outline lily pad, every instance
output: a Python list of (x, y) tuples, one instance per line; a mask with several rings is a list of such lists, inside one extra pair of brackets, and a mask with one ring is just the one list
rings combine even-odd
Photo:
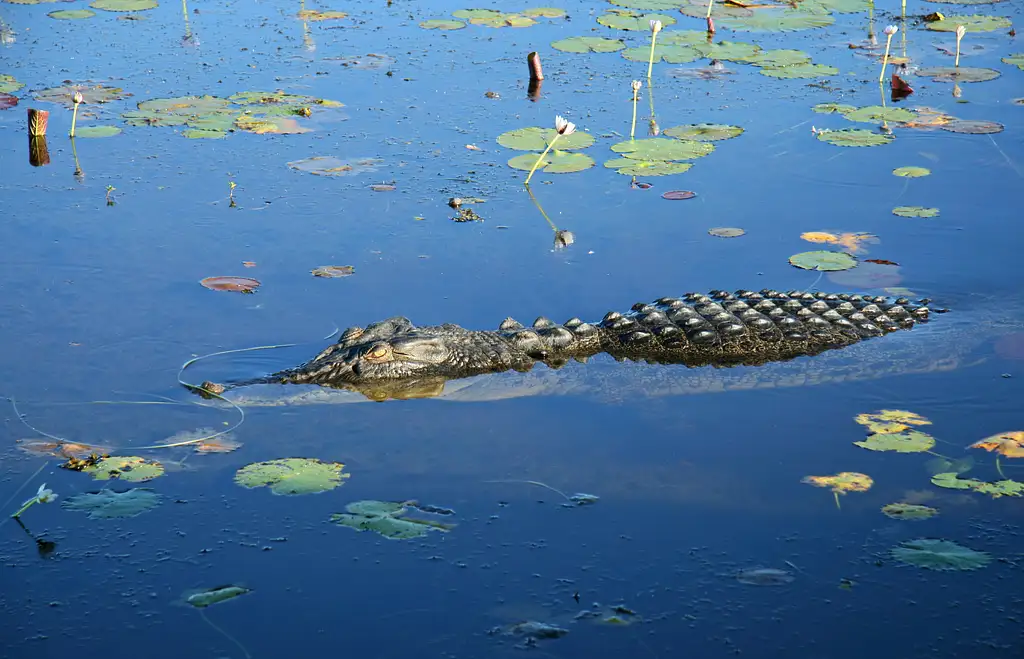
[(9, 109), (19, 104), (19, 99), (15, 96), (8, 93), (0, 92), (0, 110), (4, 110)]
[(1004, 480), (993, 482), (988, 482), (977, 479), (960, 479), (955, 472), (935, 474), (931, 479), (932, 484), (942, 488), (969, 490), (990, 495), (994, 498), (1005, 496), (1019, 497), (1024, 495), (1024, 484), (1013, 480)]
[(129, 12), (149, 10), (157, 7), (159, 3), (155, 0), (96, 0), (89, 5), (93, 8), (114, 12)]
[(625, 158), (650, 161), (670, 161), (694, 159), (708, 155), (715, 149), (713, 144), (691, 140), (660, 138), (645, 138), (647, 139), (629, 140), (617, 143), (611, 146), (611, 150), (620, 154)]
[(190, 96), (152, 99), (138, 103), (137, 109), (142, 112), (165, 113), (190, 116), (203, 114), (212, 111), (222, 109), (230, 104), (230, 100), (208, 95), (203, 96)]
[(799, 50), (785, 49), (779, 49), (760, 52), (742, 60), (755, 66), (772, 67), (783, 67), (809, 64), (812, 58), (804, 52)]
[(84, 19), (94, 17), (96, 13), (88, 9), (76, 9), (72, 10), (56, 10), (47, 14), (49, 17), (60, 20), (73, 20)]
[(760, 74), (767, 76), (782, 79), (809, 79), (827, 76), (832, 76), (839, 73), (839, 69), (827, 65), (806, 63), (794, 65), (778, 67), (761, 67)]
[(911, 453), (928, 451), (935, 446), (935, 438), (925, 433), (914, 430), (907, 430), (899, 433), (876, 433), (870, 435), (864, 440), (853, 443), (858, 446), (873, 451)]
[(669, 128), (663, 131), (663, 135), (686, 140), (709, 141), (718, 141), (736, 137), (743, 133), (745, 129), (735, 126), (703, 123), (686, 125)]
[(1018, 53), (1012, 54), (1010, 56), (1002, 58), (1001, 62), (1017, 66), (1020, 69), (1024, 70), (1024, 53)]
[(896, 176), (901, 177), (914, 178), (927, 176), (931, 174), (931, 170), (923, 167), (915, 166), (905, 166), (894, 169), (892, 173)]
[(910, 218), (917, 217), (929, 218), (938, 216), (940, 212), (938, 208), (932, 208), (917, 206), (900, 206), (893, 209), (892, 213), (897, 216)]
[(898, 433), (910, 429), (914, 426), (931, 425), (931, 421), (924, 417), (912, 412), (901, 410), (890, 410), (886, 409), (877, 412), (860, 414), (854, 419), (856, 423), (863, 425), (872, 433)]
[(0, 93), (11, 93), (19, 90), (24, 87), (24, 83), (17, 81), (15, 77), (7, 74), (0, 74)]
[(84, 104), (100, 104), (122, 99), (132, 95), (119, 88), (101, 85), (80, 85), (71, 84), (50, 88), (32, 93), (38, 101), (57, 103), (70, 109), (74, 107), (73, 97), (76, 92), (81, 92)]
[(857, 265), (856, 258), (844, 252), (821, 250), (816, 250), (795, 254), (789, 258), (789, 264), (802, 269), (824, 271), (837, 271), (850, 269)]
[(551, 7), (542, 7), (523, 10), (517, 13), (521, 15), (533, 18), (562, 18), (566, 16), (565, 10)]
[(869, 123), (882, 123), (883, 121), (894, 122), (905, 122), (913, 120), (916, 115), (912, 112), (903, 108), (899, 108), (879, 106), (866, 106), (843, 114), (845, 118), (851, 121)]
[(966, 571), (978, 569), (988, 564), (992, 559), (989, 554), (973, 550), (951, 541), (931, 538), (923, 538), (904, 542), (890, 551), (893, 558), (904, 563), (928, 569), (950, 571)]
[(342, 473), (343, 463), (324, 463), (317, 459), (303, 458), (283, 458), (248, 465), (238, 470), (234, 479), (236, 484), (248, 488), (268, 486), (275, 495), (294, 495), (318, 493), (334, 489), (342, 484), (343, 480), (349, 478), (350, 474)]
[(895, 137), (891, 135), (879, 133), (864, 129), (844, 129), (840, 130), (817, 132), (817, 139), (837, 146), (848, 147), (865, 147), (885, 145), (893, 141)]
[(873, 480), (868, 475), (856, 472), (842, 472), (832, 476), (808, 476), (803, 478), (801, 482), (806, 484), (810, 484), (817, 487), (830, 488), (835, 494), (845, 494), (848, 492), (863, 492), (869, 490), (873, 484)]
[[(559, 149), (555, 149), (547, 153), (538, 169), (547, 173), (573, 173), (593, 167), (596, 163), (593, 158), (585, 154), (567, 152)], [(524, 154), (510, 159), (507, 164), (516, 169), (527, 171), (532, 169), (540, 154)]]
[(965, 473), (973, 469), (975, 461), (972, 455), (955, 460), (950, 460), (944, 457), (935, 457), (925, 463), (925, 469), (931, 477), (939, 474), (950, 473), (957, 475)]
[(298, 134), (310, 132), (309, 128), (302, 126), (294, 119), (286, 117), (277, 117), (262, 115), (253, 115), (245, 114), (235, 119), (235, 126), (240, 130), (256, 134)]
[(919, 69), (917, 75), (930, 78), (934, 81), (941, 82), (972, 83), (989, 81), (997, 78), (1001, 75), (999, 71), (993, 69), (978, 67), (932, 67)]
[(926, 24), (927, 29), (942, 32), (955, 32), (958, 26), (963, 25), (969, 33), (993, 31), (1012, 28), (1012, 22), (1005, 17), (977, 15), (959, 16), (950, 15), (939, 21), (930, 22)]
[(678, 0), (608, 0), (611, 4), (630, 9), (649, 11), (674, 11), (678, 9), (680, 4)]
[(70, 497), (62, 503), (62, 507), (71, 510), (86, 512), (90, 519), (110, 519), (135, 517), (157, 506), (162, 499), (161, 495), (147, 488), (134, 488), (122, 492), (106, 489), (96, 492), (86, 493)]
[(740, 228), (724, 227), (717, 228), (713, 228), (708, 231), (709, 234), (716, 237), (724, 237), (728, 238), (741, 236), (745, 234), (745, 230)]
[(574, 53), (604, 53), (617, 52), (625, 48), (625, 44), (621, 40), (602, 37), (584, 36), (579, 36), (559, 40), (552, 42), (551, 46), (557, 50)]
[[(721, 2), (716, 2), (713, 8), (713, 17), (716, 19), (727, 17), (732, 18), (740, 18), (752, 16), (754, 13), (753, 9)], [(705, 19), (707, 12), (708, 2), (704, 0), (681, 0), (676, 6), (683, 5), (678, 9), (684, 15), (696, 18)]]
[(141, 457), (132, 456), (128, 457), (117, 456), (100, 459), (93, 465), (85, 467), (80, 471), (91, 474), (95, 480), (104, 480), (117, 479), (130, 482), (142, 482), (156, 478), (164, 473), (164, 468), (159, 462), (147, 460)]
[(355, 269), (354, 266), (348, 265), (342, 266), (333, 265), (329, 266), (320, 266), (310, 271), (313, 276), (325, 278), (337, 278), (346, 277), (354, 274)]
[(656, 44), (686, 45), (693, 46), (707, 43), (707, 33), (703, 31), (693, 30), (664, 30), (659, 33)]
[(692, 167), (692, 163), (682, 162), (675, 162), (660, 160), (640, 160), (632, 158), (617, 158), (605, 162), (604, 167), (617, 170), (621, 174), (636, 176), (658, 176), (684, 173)]
[[(244, 106), (287, 106), (291, 108), (300, 106), (311, 105), (333, 108), (344, 107), (344, 104), (338, 101), (310, 96), (291, 94), (280, 91), (271, 92), (259, 91), (247, 91), (236, 93), (227, 98), (228, 102)], [(203, 97), (204, 100), (216, 97)], [(261, 108), (261, 112), (267, 110)]]
[(493, 28), (510, 27), (527, 27), (537, 23), (531, 18), (522, 14), (506, 13), (491, 9), (467, 9), (453, 11), (452, 16), (456, 18), (467, 19), (469, 23)]
[(257, 280), (252, 278), (232, 276), (215, 276), (205, 278), (199, 282), (204, 287), (211, 290), (222, 291), (248, 293), (253, 293), (262, 284)]
[[(556, 130), (552, 128), (532, 127), (526, 127), (505, 132), (498, 136), (497, 141), (500, 145), (516, 150), (543, 151), (557, 134)], [(594, 137), (588, 133), (578, 130), (567, 136), (560, 136), (557, 142), (557, 148), (562, 151), (586, 148), (594, 144)]]
[(1006, 457), (1015, 458), (1024, 458), (1024, 431), (1013, 431), (990, 436), (971, 444), (968, 448), (981, 448), (991, 452), (994, 452)]
[(343, 160), (333, 156), (316, 156), (286, 163), (290, 168), (320, 176), (329, 176), (334, 177), (355, 175), (370, 172), (375, 172), (384, 161), (377, 158), (358, 158)]
[(722, 41), (714, 43), (699, 43), (694, 45), (694, 48), (700, 52), (704, 57), (720, 60), (735, 61), (747, 61), (761, 52), (761, 47), (754, 44), (739, 42)]
[(835, 113), (844, 115), (857, 109), (855, 106), (830, 102), (818, 104), (812, 107), (812, 111), (823, 114), (830, 114)]
[(120, 127), (109, 125), (97, 125), (95, 126), (87, 126), (77, 127), (75, 133), (75, 137), (88, 138), (102, 138), (116, 136), (122, 132)]
[(664, 28), (676, 23), (676, 19), (666, 14), (636, 12), (628, 10), (611, 9), (605, 14), (598, 17), (596, 22), (609, 28), (633, 31), (650, 32), (650, 20), (660, 20)]
[(187, 603), (197, 608), (203, 608), (252, 592), (252, 590), (247, 588), (231, 585), (227, 585), (208, 590), (196, 592), (190, 595), (186, 599)]
[(409, 508), (408, 502), (391, 502), (364, 500), (346, 505), (346, 513), (335, 513), (330, 518), (330, 522), (359, 531), (373, 531), (389, 539), (407, 539), (425, 536), (430, 531), (448, 532), (454, 525), (427, 520), (404, 517)]
[(662, 194), (662, 198), (668, 200), (687, 200), (695, 198), (697, 196), (695, 192), (683, 190), (674, 190), (668, 191)]
[(905, 503), (893, 503), (882, 507), (880, 512), (893, 519), (919, 521), (933, 517), (938, 514), (938, 510), (929, 506)]
[(314, 22), (321, 22), (331, 20), (343, 19), (348, 17), (348, 13), (341, 11), (329, 11), (311, 10), (307, 9), (305, 10), (300, 10), (296, 15), (300, 20)]
[[(703, 57), (699, 51), (690, 46), (656, 43), (654, 53), (654, 63), (663, 62), (674, 64), (681, 64), (693, 62)], [(638, 62), (648, 62), (650, 55), (650, 46), (645, 46), (624, 49), (621, 56), (628, 60)]]
[(434, 29), (448, 31), (462, 29), (466, 27), (466, 23), (457, 20), (441, 19), (431, 19), (429, 20), (425, 20), (419, 23), (419, 27), (426, 29)]
[(778, 10), (770, 8), (759, 10), (750, 16), (733, 18), (727, 17), (722, 19), (722, 24), (729, 29), (736, 31), (767, 32), (786, 32), (825, 27), (833, 24), (835, 20), (831, 15), (805, 12), (797, 10), (787, 9)]
[(940, 128), (947, 131), (966, 134), (992, 134), (1001, 132), (1005, 129), (1002, 124), (990, 121), (980, 120), (954, 119), (941, 125)]
[(735, 576), (736, 580), (741, 583), (749, 585), (762, 586), (776, 586), (785, 585), (793, 582), (795, 578), (790, 572), (775, 568), (752, 568), (739, 571)]

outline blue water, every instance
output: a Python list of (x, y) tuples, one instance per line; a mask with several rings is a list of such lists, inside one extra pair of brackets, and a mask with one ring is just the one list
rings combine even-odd
[[(352, 19), (310, 25), (305, 44), (298, 3), (188, 3), (191, 43), (184, 45), (182, 7), (170, 1), (130, 22), (106, 11), (86, 21), (53, 21), (45, 13), (84, 4), (0, 5), (15, 42), (0, 46), (0, 71), (26, 83), (19, 106), (0, 112), (0, 245), (0, 344), (4, 394), (19, 405), (5, 408), (0, 493), (12, 512), (44, 482), (61, 496), (57, 504), (34, 506), (21, 518), (32, 535), (57, 544), (45, 558), (13, 519), (0, 525), (0, 656), (271, 657), (330, 652), (380, 658), (518, 656), (517, 639), (487, 632), (525, 619), (557, 624), (571, 632), (532, 651), (555, 656), (907, 657), (1015, 657), (1024, 649), (1019, 619), (1020, 502), (931, 486), (923, 456), (868, 452), (851, 445), (864, 437), (853, 416), (878, 409), (908, 409), (930, 418), (942, 452), (955, 458), (980, 437), (1021, 428), (1021, 354), (996, 341), (1020, 329), (1018, 190), (1024, 177), (1023, 72), (999, 59), (1021, 49), (1005, 32), (969, 33), (965, 41), (989, 47), (961, 65), (996, 68), (1001, 78), (964, 87), (959, 102), (948, 84), (910, 77), (916, 93), (902, 104), (1003, 123), (1005, 131), (990, 136), (896, 128), (894, 144), (848, 150), (819, 142), (810, 129), (854, 127), (841, 116), (812, 113), (815, 103), (878, 104), (877, 62), (849, 51), (867, 33), (867, 14), (840, 15), (832, 28), (780, 34), (719, 31), (719, 38), (802, 50), (842, 71), (821, 88), (763, 77), (753, 67), (727, 62), (736, 75), (710, 81), (670, 77), (676, 65), (656, 64), (653, 90), (659, 125), (724, 122), (746, 129), (680, 176), (646, 178), (647, 191), (600, 165), (629, 131), (631, 82), (646, 66), (613, 54), (571, 55), (548, 47), (556, 39), (583, 34), (618, 36), (593, 20), (607, 6), (593, 1), (560, 4), (571, 16), (523, 28), (422, 31), (416, 23), (465, 7), (454, 3), (305, 6), (349, 11)], [(203, 378), (271, 371), (315, 355), (332, 329), (404, 314), (416, 322), (494, 328), (505, 316), (599, 319), (606, 311), (695, 289), (803, 288), (885, 294), (849, 272), (822, 276), (789, 266), (789, 255), (821, 247), (799, 239), (804, 231), (869, 232), (881, 239), (858, 256), (899, 262), (900, 285), (978, 320), (977, 346), (957, 369), (824, 385), (662, 397), (635, 385), (589, 395), (538, 395), (472, 402), (420, 400), (247, 409), (235, 453), (191, 456), (187, 449), (141, 452), (168, 465), (166, 475), (145, 484), (165, 496), (161, 507), (130, 520), (90, 520), (58, 503), (100, 484), (15, 447), (35, 429), (74, 441), (124, 447), (151, 445), (181, 431), (236, 423), (236, 411), (201, 407), (176, 384), (180, 366), (192, 356), (250, 346), (300, 342), (300, 348), (206, 359), (196, 368)], [(345, 102), (344, 121), (301, 120), (315, 131), (281, 136), (234, 133), (221, 140), (187, 140), (173, 127), (124, 127), (118, 115), (149, 98), (278, 89)], [(594, 135), (596, 168), (570, 175), (535, 174), (533, 192), (554, 223), (577, 238), (563, 251), (506, 160), (517, 154), (494, 142), (506, 129), (551, 124), (557, 113)], [(334, 526), (326, 519), (358, 499), (414, 500), (455, 509), (453, 532), (399, 542)], [(343, 462), (350, 479), (330, 493), (288, 498), (235, 486), (232, 474), (243, 465), (282, 456)], [(78, 124), (121, 124), (123, 134), (74, 144), (84, 179), (75, 179), (68, 109), (32, 100), (31, 93), (68, 80), (105, 82), (134, 96), (97, 107)], [(888, 549), (916, 537), (946, 538), (994, 556), (977, 572), (936, 572), (896, 563)], [(290, 170), (286, 162), (317, 155), (383, 158), (379, 172), (324, 179)], [(859, 470), (875, 478), (872, 490), (843, 497), (838, 511), (830, 492), (800, 484), (803, 476)], [(50, 109), (49, 166), (30, 166), (25, 141), (25, 107)], [(924, 67), (951, 64), (934, 46), (954, 39), (914, 27), (908, 33), (908, 54)], [(226, 584), (250, 587), (251, 593), (200, 612), (182, 603), (185, 592)], [(889, 520), (878, 508), (903, 499), (927, 502), (942, 513), (924, 523)], [(208, 291), (197, 282), (213, 275), (252, 276), (263, 282), (255, 296)], [(572, 619), (594, 605), (625, 604), (640, 618), (623, 627)], [(735, 571), (755, 566), (789, 570), (796, 579), (778, 588), (740, 584)], [(525, 54), (540, 51), (546, 74), (540, 101), (527, 100)], [(330, 58), (386, 53), (395, 63), (377, 70), (348, 69)], [(452, 196), (477, 197), (482, 223), (453, 223)], [(511, 479), (600, 496), (594, 506), (570, 507), (550, 490)], [(896, 205), (938, 206), (937, 219), (904, 219), (889, 212)], [(978, 466), (965, 477), (997, 479), (991, 454), (971, 450)], [(354, 265), (351, 278), (317, 279), (312, 267)], [(571, 373), (641, 372), (600, 359)], [(903, 180), (890, 172), (904, 164), (929, 167), (930, 177)], [(1018, 2), (977, 8), (1021, 22)], [(911, 0), (910, 15), (956, 8)], [(647, 135), (647, 87), (639, 107), (638, 137)], [(740, 238), (711, 238), (709, 228), (745, 228)], [(663, 191), (696, 190), (693, 201), (665, 201)], [(676, 14), (676, 29), (700, 29), (703, 22)], [(893, 355), (913, 344), (914, 332), (893, 339)], [(395, 192), (373, 192), (369, 185), (393, 181)], [(646, 33), (631, 33), (628, 45), (648, 44)]]

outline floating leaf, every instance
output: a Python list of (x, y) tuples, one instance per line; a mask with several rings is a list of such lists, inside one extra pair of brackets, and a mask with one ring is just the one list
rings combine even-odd
[(812, 107), (813, 111), (818, 113), (827, 114), (833, 113), (844, 114), (851, 112), (857, 109), (855, 106), (836, 103), (821, 103)]
[(695, 198), (697, 194), (691, 191), (675, 190), (673, 191), (667, 191), (661, 195), (663, 199), (670, 200), (686, 200)]
[(844, 113), (844, 117), (849, 120), (857, 122), (872, 123), (881, 123), (885, 121), (898, 122), (904, 122), (909, 121), (915, 118), (914, 113), (903, 108), (898, 108), (879, 106), (868, 106)]
[(881, 410), (877, 412), (860, 414), (855, 417), (855, 422), (866, 427), (872, 433), (898, 433), (912, 428), (912, 426), (931, 425), (931, 421), (922, 416), (912, 412), (901, 410)]
[(97, 480), (119, 479), (130, 482), (142, 482), (156, 478), (164, 473), (164, 468), (159, 462), (149, 461), (141, 457), (130, 456), (132, 457), (107, 457), (99, 460), (93, 465), (84, 467), (80, 470), (91, 475)]
[(1024, 70), (1024, 53), (1018, 53), (1012, 54), (1010, 56), (1002, 58), (1001, 62), (1017, 66), (1020, 69)]
[(741, 236), (745, 234), (745, 230), (738, 228), (720, 227), (718, 228), (713, 228), (708, 231), (710, 235), (718, 237), (724, 237), (728, 238)]
[(76, 129), (74, 136), (84, 138), (102, 138), (116, 136), (122, 132), (120, 127), (108, 125), (98, 125), (94, 126), (83, 126)]
[(110, 519), (135, 517), (157, 506), (163, 497), (148, 488), (134, 488), (121, 492), (105, 489), (96, 492), (86, 493), (70, 497), (62, 503), (62, 507), (70, 510), (87, 512), (90, 519)]
[(893, 141), (895, 137), (891, 135), (879, 133), (864, 129), (844, 129), (831, 131), (818, 131), (817, 139), (837, 146), (850, 147), (864, 147), (885, 145)]
[(625, 48), (625, 44), (620, 40), (601, 37), (585, 36), (574, 37), (563, 39), (552, 42), (551, 46), (557, 50), (574, 53), (604, 53), (617, 52)]
[(200, 281), (201, 285), (210, 290), (249, 293), (253, 293), (261, 284), (258, 280), (246, 277), (226, 276), (216, 276), (214, 277), (207, 277)]
[(203, 608), (252, 592), (251, 589), (238, 586), (228, 585), (194, 593), (186, 598), (187, 603), (197, 608)]
[(640, 160), (632, 158), (617, 158), (605, 162), (604, 167), (617, 170), (621, 174), (636, 176), (657, 176), (684, 173), (692, 167), (692, 163), (680, 162), (673, 162), (661, 160)]
[(156, 0), (96, 0), (89, 5), (93, 8), (114, 12), (130, 12), (147, 10), (155, 8), (159, 5)]
[[(593, 158), (585, 154), (567, 152), (559, 149), (554, 149), (545, 156), (538, 170), (548, 173), (573, 173), (593, 167), (596, 163)], [(524, 154), (510, 159), (507, 164), (511, 167), (525, 171), (530, 171), (541, 154), (537, 154)]]
[(343, 463), (324, 463), (317, 459), (303, 458), (282, 458), (248, 465), (238, 470), (234, 479), (236, 484), (248, 488), (268, 486), (275, 495), (293, 495), (318, 493), (334, 489), (342, 484), (342, 480), (349, 478), (350, 474), (342, 473)]
[(330, 176), (334, 177), (355, 175), (370, 172), (375, 172), (384, 161), (377, 158), (358, 158), (343, 160), (333, 156), (316, 156), (286, 163), (290, 168), (320, 176)]
[(732, 61), (748, 61), (760, 53), (761, 48), (754, 44), (739, 42), (722, 41), (715, 43), (698, 43), (693, 46), (702, 56), (713, 59)]
[(916, 73), (923, 77), (927, 77), (937, 82), (946, 82), (969, 83), (983, 82), (995, 79), (1001, 75), (999, 71), (992, 69), (976, 67), (932, 67), (919, 69)]
[(238, 129), (256, 134), (299, 134), (308, 132), (312, 129), (301, 126), (295, 119), (284, 117), (271, 117), (263, 115), (246, 115), (239, 116), (235, 121), (235, 125)]
[[(654, 54), (654, 62), (664, 62), (672, 64), (683, 64), (695, 61), (702, 57), (701, 53), (691, 46), (656, 43)], [(650, 46), (640, 46), (623, 50), (621, 54), (627, 60), (638, 62), (648, 62), (650, 54)]]
[[(228, 102), (244, 106), (261, 106), (260, 112), (266, 111), (262, 106), (285, 106), (292, 108), (309, 105), (331, 108), (345, 107), (343, 103), (337, 101), (310, 96), (291, 94), (280, 91), (271, 92), (259, 91), (248, 91), (236, 93), (227, 98)], [(203, 97), (203, 99), (211, 99), (216, 97)], [(375, 56), (378, 58), (386, 56)]]
[(656, 161), (669, 161), (695, 159), (709, 154), (716, 148), (711, 143), (697, 141), (661, 138), (648, 138), (620, 142), (610, 146), (611, 150), (622, 155), (623, 157), (637, 160)]
[(693, 30), (664, 30), (658, 35), (657, 44), (676, 45), (685, 45), (694, 46), (707, 43), (707, 33), (703, 31)]
[(518, 13), (524, 16), (536, 18), (562, 18), (566, 16), (566, 12), (560, 8), (543, 7), (539, 8), (526, 9)]
[[(725, 17), (739, 18), (752, 16), (754, 12), (752, 9), (742, 6), (719, 2), (714, 4), (713, 11), (715, 19)], [(678, 9), (683, 15), (704, 19), (707, 13), (708, 3), (704, 0), (680, 0), (676, 6), (683, 5)]]
[(849, 253), (855, 253), (863, 249), (863, 245), (869, 243), (878, 243), (877, 237), (872, 234), (859, 232), (860, 233), (844, 233), (837, 235), (826, 232), (806, 232), (801, 234), (800, 238), (809, 242), (818, 243), (834, 244), (845, 248)]
[(605, 14), (598, 17), (596, 22), (607, 27), (631, 31), (650, 31), (650, 20), (660, 20), (664, 28), (676, 23), (676, 19), (666, 14), (648, 13), (643, 13), (627, 10), (611, 9)]
[(6, 74), (0, 74), (0, 93), (11, 93), (19, 90), (24, 87), (24, 83), (17, 81), (13, 76)]
[(867, 11), (871, 4), (871, 0), (806, 0), (800, 3), (800, 8), (806, 11), (833, 13), (857, 13)]
[(890, 551), (893, 558), (904, 563), (932, 570), (959, 571), (974, 570), (985, 566), (992, 560), (989, 554), (973, 550), (951, 541), (927, 538), (923, 538), (904, 542)]
[(990, 436), (972, 444), (967, 448), (981, 448), (991, 452), (994, 452), (1006, 457), (1015, 458), (1020, 458), (1024, 457), (1024, 431), (1013, 431)]
[(839, 69), (827, 65), (806, 63), (794, 65), (778, 67), (764, 67), (760, 69), (760, 74), (768, 76), (783, 79), (809, 79), (818, 77), (835, 75), (839, 73)]
[(19, 99), (11, 94), (0, 92), (0, 110), (5, 110), (15, 106), (19, 103)]
[(905, 503), (893, 503), (882, 507), (880, 512), (893, 519), (918, 521), (931, 518), (938, 514), (938, 510), (929, 506)]
[(348, 265), (340, 266), (332, 265), (330, 266), (321, 266), (314, 268), (311, 272), (315, 277), (334, 278), (346, 277), (354, 274), (354, 266)]
[[(203, 440), (194, 444), (193, 447), (194, 452), (201, 454), (221, 454), (231, 452), (241, 447), (242, 443), (231, 439), (229, 435), (223, 435)], [(213, 434), (212, 431), (208, 434)]]
[(609, 0), (611, 4), (636, 10), (653, 11), (674, 11), (678, 9), (680, 4), (678, 0)]
[(858, 446), (872, 451), (910, 453), (927, 451), (935, 446), (935, 438), (925, 433), (914, 430), (908, 430), (897, 433), (876, 433), (870, 435), (864, 440), (853, 443)]
[(359, 531), (373, 531), (389, 539), (406, 539), (425, 536), (429, 531), (448, 532), (455, 525), (426, 520), (403, 517), (409, 508), (408, 502), (389, 502), (365, 500), (352, 503), (346, 506), (347, 513), (335, 513), (330, 518), (330, 522)]
[(931, 170), (923, 167), (915, 166), (905, 166), (894, 169), (892, 173), (896, 176), (912, 178), (923, 177), (927, 176), (931, 174)]
[(745, 129), (735, 126), (703, 123), (686, 125), (669, 128), (663, 131), (664, 135), (680, 139), (703, 141), (718, 141), (736, 137), (743, 133)]
[(762, 586), (776, 586), (785, 585), (793, 582), (795, 578), (790, 572), (784, 570), (773, 568), (751, 568), (739, 571), (735, 576), (736, 580), (741, 583), (749, 585)]
[(940, 126), (942, 130), (958, 133), (971, 134), (992, 134), (1002, 132), (1005, 127), (1001, 124), (996, 122), (980, 120), (973, 120), (955, 119)]
[(301, 20), (313, 22), (318, 22), (348, 18), (348, 13), (340, 11), (330, 11), (310, 10), (308, 9), (297, 12), (296, 16)]
[(938, 487), (969, 490), (990, 495), (996, 498), (1007, 496), (1019, 497), (1024, 495), (1024, 483), (1011, 480), (1005, 480), (993, 482), (988, 482), (975, 479), (961, 479), (956, 472), (935, 474), (930, 481)]
[(930, 208), (918, 206), (899, 206), (892, 210), (892, 214), (902, 217), (921, 217), (928, 218), (938, 216), (940, 212), (938, 208)]
[(850, 269), (857, 265), (857, 260), (852, 256), (844, 252), (820, 250), (795, 254), (789, 258), (789, 264), (802, 269), (824, 271), (837, 271)]
[(90, 18), (96, 15), (95, 12), (88, 9), (76, 9), (72, 10), (56, 10), (47, 14), (49, 17), (60, 20), (74, 20)]
[(749, 16), (733, 18), (727, 17), (723, 18), (722, 22), (724, 26), (735, 31), (770, 32), (784, 32), (826, 27), (834, 23), (835, 19), (827, 14), (818, 14), (789, 9), (779, 10), (770, 8), (761, 10)]
[(974, 460), (973, 456), (969, 456), (956, 460), (952, 460), (942, 457), (937, 457), (927, 461), (925, 464), (925, 468), (929, 475), (934, 476), (939, 474), (950, 473), (957, 475), (965, 473), (974, 468)]
[(873, 484), (873, 480), (865, 474), (854, 472), (842, 472), (832, 476), (808, 476), (803, 478), (801, 482), (824, 488), (830, 488), (835, 494), (845, 494), (848, 492), (863, 492), (869, 490)]
[(950, 15), (939, 21), (930, 22), (926, 24), (927, 29), (942, 32), (955, 32), (958, 26), (962, 25), (970, 32), (985, 32), (1012, 28), (1012, 23), (1009, 19), (1002, 17), (978, 15), (958, 16)]
[[(500, 145), (516, 150), (537, 151), (543, 151), (557, 134), (554, 128), (526, 127), (505, 132), (498, 136), (497, 141)], [(557, 144), (559, 150), (570, 150), (586, 148), (594, 144), (594, 137), (588, 133), (578, 130), (569, 135), (559, 137)]]
[(81, 92), (84, 104), (100, 104), (122, 99), (132, 95), (120, 88), (98, 85), (93, 86), (69, 84), (63, 86), (45, 89), (32, 94), (39, 101), (57, 103), (70, 109), (74, 107), (73, 97), (76, 92)]
[(442, 19), (432, 19), (428, 20), (425, 20), (419, 23), (419, 27), (426, 29), (435, 29), (447, 31), (462, 29), (466, 27), (465, 23), (461, 21)]
[(752, 65), (766, 67), (775, 67), (775, 68), (810, 64), (812, 58), (802, 51), (789, 49), (779, 49), (777, 50), (762, 51), (742, 60)]

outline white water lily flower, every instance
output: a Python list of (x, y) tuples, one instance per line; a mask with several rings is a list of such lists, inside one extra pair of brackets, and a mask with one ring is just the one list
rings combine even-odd
[(649, 24), (653, 34), (656, 34), (661, 31), (663, 26), (660, 20), (651, 19)]
[(33, 502), (44, 503), (49, 503), (55, 500), (59, 496), (51, 490), (46, 488), (46, 484), (44, 482), (39, 488), (36, 495), (24, 503), (23, 506), (26, 506)]
[(642, 87), (642, 82), (638, 80), (633, 80), (631, 84), (632, 91), (635, 93), (639, 91)]
[(555, 124), (556, 130), (559, 135), (570, 135), (575, 132), (576, 126), (561, 116), (556, 116)]
[(83, 94), (79, 91), (75, 91), (73, 95), (73, 101), (75, 105), (80, 104), (84, 102), (84, 98)]
[(898, 26), (893, 25), (889, 25), (884, 29), (884, 33), (889, 36), (895, 35), (899, 30)]
[(958, 41), (962, 39), (966, 33), (967, 29), (964, 25), (958, 25), (956, 29), (956, 36)]

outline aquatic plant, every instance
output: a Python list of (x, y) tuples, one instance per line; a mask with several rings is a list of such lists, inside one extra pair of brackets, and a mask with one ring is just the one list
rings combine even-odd
[(651, 77), (655, 51), (655, 47), (658, 33), (662, 30), (662, 22), (659, 20), (651, 19), (649, 24), (652, 32), (652, 38), (649, 59), (649, 65), (647, 75), (648, 79)]
[(955, 32), (956, 36), (956, 49), (955, 62), (954, 66), (957, 67), (959, 66), (961, 43), (962, 39), (966, 33), (967, 29), (964, 25), (958, 25)]
[(559, 137), (571, 135), (575, 132), (575, 124), (568, 121), (559, 115), (556, 115), (555, 124), (556, 133), (545, 149), (538, 158), (531, 169), (524, 183), (528, 184), (537, 168), (543, 161), (545, 157), (557, 141)]
[(84, 101), (84, 97), (80, 91), (76, 90), (73, 95), (72, 98), (74, 105), (72, 123), (69, 136), (73, 138), (75, 135), (75, 131), (78, 108), (80, 104)]
[(883, 54), (882, 66), (879, 78), (879, 83), (881, 84), (884, 78), (885, 72), (887, 68), (892, 37), (898, 32), (899, 28), (894, 25), (889, 25), (883, 30), (887, 37), (886, 45), (884, 55)]
[(633, 139), (635, 134), (636, 114), (639, 91), (642, 86), (642, 82), (638, 80), (633, 80), (631, 84), (633, 95), (633, 111), (630, 138)]
[(47, 488), (44, 482), (39, 488), (35, 496), (25, 502), (20, 509), (10, 516), (13, 518), (19, 518), (28, 508), (37, 503), (51, 503), (59, 496)]

